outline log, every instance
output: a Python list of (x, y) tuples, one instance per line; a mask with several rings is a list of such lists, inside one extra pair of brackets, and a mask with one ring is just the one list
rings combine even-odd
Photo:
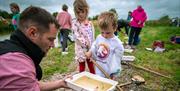
[(144, 67), (135, 65), (131, 63), (124, 63), (131, 66), (132, 66), (136, 68), (141, 69), (148, 72), (155, 74), (159, 76), (164, 77), (170, 79), (171, 79), (171, 78), (167, 76), (152, 70), (145, 68)]

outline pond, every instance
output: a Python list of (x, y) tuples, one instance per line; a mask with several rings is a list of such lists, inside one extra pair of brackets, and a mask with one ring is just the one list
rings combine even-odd
[(2, 41), (6, 39), (9, 39), (10, 35), (11, 34), (7, 34), (3, 35), (0, 35), (0, 41)]

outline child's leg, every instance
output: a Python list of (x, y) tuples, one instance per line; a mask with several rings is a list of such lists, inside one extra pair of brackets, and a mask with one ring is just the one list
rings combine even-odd
[(85, 62), (79, 62), (79, 72), (81, 72), (85, 71)]
[(90, 59), (85, 60), (87, 61), (88, 66), (90, 73), (96, 74), (95, 73), (95, 71), (94, 67), (93, 62), (90, 61)]

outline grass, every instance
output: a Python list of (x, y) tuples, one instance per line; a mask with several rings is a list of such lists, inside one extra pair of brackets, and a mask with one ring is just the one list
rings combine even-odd
[[(170, 39), (169, 38), (173, 35), (175, 35), (180, 34), (180, 28), (172, 27), (145, 27), (142, 32), (142, 36), (141, 34), (142, 40), (139, 46), (137, 47), (138, 51), (134, 53), (135, 56), (143, 62), (137, 62), (138, 65), (143, 65), (147, 66), (156, 70), (167, 74), (169, 73), (173, 76), (177, 76), (176, 75), (175, 73), (179, 70), (176, 69), (180, 69), (180, 66), (178, 66), (180, 62), (180, 56), (178, 56), (180, 53), (180, 45), (176, 44), (176, 45), (170, 43)], [(166, 50), (164, 53), (159, 53), (149, 52), (144, 49), (147, 47), (151, 47), (152, 44), (154, 40), (161, 40), (165, 42), (165, 46)], [(179, 80), (180, 82), (180, 79)]]
[[(1, 21), (0, 22), (0, 37), (1, 35), (10, 34), (13, 30), (13, 26), (11, 24), (7, 24)], [(8, 20), (9, 22), (11, 21), (9, 20)]]
[[(137, 50), (133, 53), (129, 55), (134, 55), (136, 58), (134, 64), (159, 72), (172, 78), (171, 80), (160, 77), (157, 76), (146, 72), (139, 71), (147, 81), (148, 84), (147, 84), (150, 88), (154, 87), (157, 89), (162, 89), (161, 86), (167, 86), (171, 90), (175, 87), (173, 86), (178, 86), (178, 83), (180, 83), (180, 45), (178, 44), (171, 44), (169, 40), (169, 38), (173, 35), (179, 35), (180, 37), (180, 28), (174, 27), (169, 27), (164, 26), (156, 27), (148, 27), (148, 26), (143, 28), (141, 33), (140, 35), (141, 39), (141, 43), (137, 46)], [(68, 71), (68, 66), (73, 60), (74, 62), (74, 44), (70, 44), (69, 49), (69, 54), (64, 56), (63, 57), (59, 51), (59, 48), (57, 48), (51, 49), (47, 55), (48, 56), (44, 58), (42, 64), (41, 63), (43, 70), (44, 78), (48, 77), (55, 73), (63, 73)], [(150, 51), (145, 50), (146, 47), (151, 47), (154, 40), (161, 40), (165, 42), (165, 45), (166, 51), (162, 53), (157, 53)], [(119, 33), (119, 38), (123, 41), (125, 41), (126, 40), (124, 34), (123, 32)], [(99, 34), (99, 29), (95, 22), (96, 36)], [(153, 87), (154, 83), (161, 84), (161, 85), (154, 86)], [(124, 29), (121, 30), (124, 32)]]
[(66, 56), (61, 55), (60, 48), (54, 48), (50, 50), (45, 58), (43, 58), (43, 60), (41, 64), (41, 66), (43, 69), (43, 78), (46, 78), (54, 74), (55, 73), (63, 73), (68, 71), (68, 66), (74, 59), (74, 45), (70, 44), (69, 47), (68, 47), (70, 51), (69, 54), (65, 55)]
[[(162, 78), (155, 76), (154, 78), (152, 74), (147, 74), (145, 73), (143, 74), (146, 80), (147, 78), (149, 82), (153, 81), (160, 80), (161, 85), (165, 85), (169, 83), (168, 87), (172, 88), (177, 85), (180, 81), (180, 45), (178, 44), (171, 44), (170, 41), (170, 37), (173, 35), (180, 35), (180, 28), (172, 27), (167, 27), (163, 26), (165, 27), (147, 27), (143, 28), (143, 29), (140, 36), (141, 36), (141, 42), (137, 47), (137, 51), (131, 54), (134, 55), (136, 57), (135, 64), (139, 66), (143, 66), (144, 67), (158, 72), (166, 75), (172, 78), (172, 80)], [(151, 47), (154, 40), (161, 40), (165, 42), (165, 45), (166, 51), (162, 53), (157, 53), (145, 50), (146, 47)], [(158, 86), (157, 89), (159, 88)]]

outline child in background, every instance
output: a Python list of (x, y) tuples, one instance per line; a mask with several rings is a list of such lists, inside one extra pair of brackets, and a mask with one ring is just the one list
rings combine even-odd
[(86, 62), (85, 64), (86, 61), (90, 72), (94, 74), (95, 72), (93, 64), (90, 60), (91, 59), (87, 59), (85, 55), (85, 52), (87, 52), (91, 46), (94, 40), (94, 28), (92, 22), (87, 19), (88, 15), (89, 7), (86, 1), (84, 0), (75, 0), (74, 5), (73, 3), (74, 8), (75, 16), (76, 14), (76, 19), (73, 19), (72, 24), (72, 29), (74, 33), (75, 37), (75, 60), (79, 62), (79, 72), (81, 72), (85, 71), (85, 66)]
[(12, 21), (12, 23), (14, 30), (17, 30), (17, 26), (19, 21), (20, 13), (19, 14), (20, 10), (19, 6), (15, 3), (11, 3), (10, 6), (10, 8), (13, 14)]
[[(116, 15), (111, 12), (104, 12), (103, 14), (102, 12), (98, 18), (98, 26), (99, 24), (101, 34), (97, 36), (96, 40), (93, 43), (89, 52), (86, 53), (86, 55), (88, 58), (93, 57), (94, 60), (110, 75), (111, 79), (116, 80), (116, 79), (120, 73), (121, 69), (121, 59), (123, 55), (124, 51), (124, 48), (122, 44), (121, 40), (119, 40), (114, 34), (115, 29), (116, 31), (117, 24), (117, 20)], [(95, 71), (97, 75), (99, 75), (103, 77), (105, 77), (105, 75), (96, 67), (95, 66)]]

